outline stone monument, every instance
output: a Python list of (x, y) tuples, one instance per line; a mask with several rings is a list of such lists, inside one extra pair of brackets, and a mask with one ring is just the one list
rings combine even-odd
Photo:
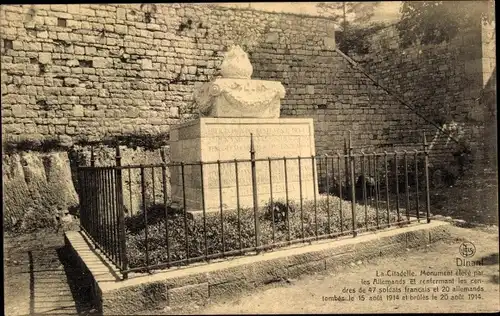
[[(184, 162), (184, 194), (181, 167), (173, 167), (171, 179), (172, 197), (173, 202), (182, 206), (185, 194), (187, 211), (199, 211), (203, 209), (203, 196), (205, 211), (225, 209), (236, 209), (238, 204), (237, 197), (241, 208), (253, 207), (253, 192), (250, 157), (250, 140), (252, 134), (255, 152), (255, 159), (267, 159), (255, 163), (259, 207), (270, 201), (270, 184), (272, 179), (272, 187), (273, 200), (285, 200), (287, 188), (289, 200), (298, 200), (300, 196), (300, 185), (302, 181), (302, 198), (313, 199), (318, 192), (316, 181), (316, 169), (311, 158), (315, 153), (313, 120), (309, 118), (280, 118), (280, 101), (285, 95), (285, 90), (281, 82), (250, 79), (253, 69), (246, 53), (238, 46), (232, 46), (221, 65), (221, 77), (205, 84), (194, 93), (194, 99), (200, 110), (200, 118), (172, 127), (170, 137), (171, 162)], [(269, 162), (267, 158), (282, 158), (287, 157), (286, 168), (287, 187), (285, 183), (285, 164), (283, 159)], [(301, 172), (299, 182), (299, 159), (287, 159), (299, 156), (303, 157), (300, 162)], [(211, 163), (200, 167), (199, 161)], [(235, 163), (235, 159), (248, 161)], [(272, 178), (269, 171), (270, 165)]]

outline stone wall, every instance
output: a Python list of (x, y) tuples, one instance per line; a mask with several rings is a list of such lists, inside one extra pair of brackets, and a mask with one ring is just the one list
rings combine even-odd
[[(456, 149), (456, 144), (448, 140), (431, 124), (374, 83), (348, 58), (335, 48), (334, 25), (329, 20), (316, 17), (188, 4), (64, 5), (10, 5), (0, 7), (1, 45), (2, 144), (24, 144), (21, 156), (28, 150), (51, 150), (51, 145), (71, 152), (70, 148), (119, 136), (142, 137), (146, 134), (167, 137), (171, 126), (195, 117), (197, 113), (192, 97), (193, 88), (216, 77), (224, 53), (231, 44), (239, 44), (249, 53), (254, 70), (253, 79), (280, 80), (287, 90), (280, 110), (283, 117), (310, 117), (314, 119), (316, 154), (340, 152), (348, 130), (352, 130), (352, 141), (356, 150), (372, 151), (390, 148), (409, 149), (421, 148), (423, 131), (427, 132), (433, 160), (445, 163)], [(8, 213), (13, 215), (12, 226), (26, 209), (12, 197)], [(23, 178), (22, 172), (12, 172), (12, 181), (3, 184), (13, 192), (24, 192), (24, 183), (19, 190), (14, 178)], [(4, 154), (4, 161), (18, 171), (17, 156)], [(25, 159), (25, 168), (39, 168), (38, 164)], [(43, 207), (49, 211), (59, 207), (55, 201)], [(114, 163), (110, 157), (105, 163)], [(69, 174), (64, 180), (71, 181)]]
[[(194, 84), (210, 80), (218, 70), (225, 48), (234, 43), (245, 45), (247, 50), (262, 55), (252, 58), (257, 73), (270, 79), (274, 75), (264, 66), (267, 61), (265, 54), (309, 54), (318, 53), (333, 43), (328, 21), (309, 17), (227, 9), (202, 5), (186, 5), (174, 4), (143, 7), (139, 5), (31, 5), (2, 7), (0, 18), (2, 29), (2, 130), (6, 136), (23, 135), (31, 138), (58, 137), (68, 143), (84, 138), (97, 140), (105, 136), (136, 133), (155, 133), (168, 131), (170, 126), (190, 117), (196, 112), (191, 101)], [(276, 41), (283, 43), (284, 49), (276, 49)]]
[(485, 92), (493, 92), (486, 87), (490, 80), (495, 80), (496, 72), (494, 29), (493, 25), (481, 24), (479, 20), (476, 25), (472, 25), (449, 42), (433, 45), (416, 45), (406, 48), (401, 47), (398, 33), (393, 24), (373, 35), (369, 40), (370, 48), (368, 53), (361, 55), (353, 52), (351, 56), (369, 73), (378, 79), (381, 84), (398, 93), (406, 101), (418, 110), (422, 115), (438, 124), (453, 135), (456, 139), (467, 142), (477, 154), (477, 158), (491, 159), (492, 150), (496, 152), (496, 147), (492, 148), (488, 132), (496, 123), (491, 118), (495, 117), (495, 101), (484, 99)]
[(385, 147), (420, 140), (424, 129), (434, 134), (435, 129), (416, 117), (413, 113), (376, 86), (335, 50), (333, 22), (322, 18), (197, 5), (165, 4), (159, 5), (40, 5), (3, 6), (0, 15), (2, 30), (2, 130), (5, 140), (39, 139), (56, 138), (66, 146), (79, 141), (93, 141), (114, 135), (167, 133), (171, 125), (193, 117), (197, 112), (192, 101), (192, 91), (197, 84), (208, 81), (216, 74), (226, 48), (232, 44), (241, 44), (249, 54), (254, 67), (254, 78), (282, 81), (287, 93), (282, 106), (282, 115), (313, 117), (315, 121), (318, 153), (341, 149), (347, 129), (353, 130), (353, 141), (356, 147), (364, 146), (368, 148)]

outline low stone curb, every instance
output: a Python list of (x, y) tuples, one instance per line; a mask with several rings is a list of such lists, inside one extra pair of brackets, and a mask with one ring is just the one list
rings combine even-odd
[(207, 264), (173, 269), (166, 271), (159, 271), (151, 275), (130, 276), (128, 280), (119, 281), (116, 274), (110, 267), (87, 243), (83, 234), (79, 232), (67, 232), (65, 240), (79, 258), (80, 266), (91, 274), (93, 279), (95, 301), (99, 303), (100, 310), (105, 315), (114, 315), (129, 314), (153, 308), (173, 307), (189, 303), (203, 304), (210, 300), (212, 302), (237, 295), (280, 280), (285, 280), (307, 274), (329, 270), (335, 270), (339, 267), (358, 261), (407, 251), (407, 249), (422, 247), (440, 240), (451, 239), (450, 224), (442, 221), (434, 221), (427, 224), (418, 224), (405, 227), (358, 235), (356, 238), (346, 238), (315, 243), (307, 246), (285, 248), (257, 255), (240, 257)]

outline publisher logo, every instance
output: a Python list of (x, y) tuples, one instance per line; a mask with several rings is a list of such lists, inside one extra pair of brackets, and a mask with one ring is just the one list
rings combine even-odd
[(467, 258), (473, 257), (476, 252), (476, 250), (475, 245), (471, 242), (464, 242), (460, 245), (459, 250), (459, 251), (462, 257)]

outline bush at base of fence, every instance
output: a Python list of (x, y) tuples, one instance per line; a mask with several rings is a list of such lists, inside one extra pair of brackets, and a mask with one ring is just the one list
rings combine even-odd
[[(269, 215), (270, 204), (260, 208), (259, 214), (260, 230), (260, 245), (271, 245), (275, 243), (286, 242), (290, 230), (290, 240), (299, 240), (304, 238), (315, 237), (317, 230), (318, 236), (342, 231), (347, 232), (352, 231), (350, 203), (331, 196), (321, 196), (317, 202), (317, 210), (315, 214), (313, 201), (304, 201), (302, 215), (304, 226), (304, 234), (302, 235), (301, 213), (299, 203), (289, 201), (289, 228), (285, 217), (275, 217), (273, 235), (273, 220)], [(221, 253), (223, 249), (227, 252), (240, 249), (255, 247), (255, 232), (253, 208), (240, 209), (240, 216), (238, 221), (238, 212), (234, 210), (228, 210), (223, 213), (224, 227), (224, 248), (222, 244), (220, 212), (206, 212), (207, 242), (208, 249), (205, 249), (203, 222), (203, 217), (200, 213), (189, 217), (188, 222), (189, 258)], [(169, 250), (167, 250), (165, 219), (159, 219), (148, 223), (148, 238), (149, 266), (167, 262), (170, 255), (170, 261), (186, 259), (184, 221), (184, 215), (171, 212), (168, 216), (168, 227)], [(146, 246), (144, 224), (141, 220), (142, 216), (138, 215), (128, 220), (127, 245), (127, 253), (129, 260), (130, 268), (145, 267), (147, 262), (145, 252)], [(376, 225), (376, 210), (369, 206), (365, 222), (364, 205), (357, 205), (357, 229)], [(380, 212), (378, 222), (381, 227), (387, 226), (387, 213)], [(390, 218), (391, 224), (397, 220), (396, 213), (391, 211)], [(342, 228), (341, 227), (339, 203), (343, 203)], [(275, 200), (274, 205), (281, 202)]]

